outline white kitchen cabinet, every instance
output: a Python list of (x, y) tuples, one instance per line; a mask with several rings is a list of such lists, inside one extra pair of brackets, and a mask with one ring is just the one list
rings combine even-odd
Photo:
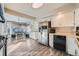
[(51, 26), (54, 27), (59, 27), (70, 26), (74, 26), (74, 12), (72, 11), (73, 12), (69, 12), (61, 14), (56, 15), (51, 18)]
[(56, 16), (54, 16), (53, 18), (52, 16), (51, 22), (51, 26), (54, 27), (59, 27), (60, 25), (60, 23)]
[(53, 47), (53, 34), (49, 34), (49, 45), (52, 49)]
[(68, 54), (75, 55), (75, 38), (73, 37), (67, 37), (66, 42), (66, 51)]
[(75, 10), (75, 25), (78, 26), (79, 26), (79, 8)]

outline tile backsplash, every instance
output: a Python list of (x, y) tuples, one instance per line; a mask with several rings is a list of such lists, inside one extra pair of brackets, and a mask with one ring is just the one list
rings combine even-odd
[(56, 30), (56, 34), (60, 34), (67, 35), (73, 35), (74, 34), (73, 27), (57, 27)]

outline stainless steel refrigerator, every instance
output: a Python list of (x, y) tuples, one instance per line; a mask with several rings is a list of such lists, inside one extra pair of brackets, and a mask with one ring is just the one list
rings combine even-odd
[(41, 38), (38, 38), (39, 43), (43, 44), (44, 45), (48, 46), (48, 40), (49, 42), (48, 35), (48, 30), (47, 26), (41, 26), (40, 29), (39, 33), (40, 31), (39, 36)]

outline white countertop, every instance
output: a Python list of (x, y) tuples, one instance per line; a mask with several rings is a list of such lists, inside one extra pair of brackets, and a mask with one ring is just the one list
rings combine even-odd
[(66, 33), (49, 33), (49, 35), (61, 35), (69, 37), (75, 37), (74, 34)]

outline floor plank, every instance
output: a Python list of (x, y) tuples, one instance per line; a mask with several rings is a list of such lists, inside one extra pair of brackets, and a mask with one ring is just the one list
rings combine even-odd
[(23, 40), (19, 41), (21, 40), (18, 41), (18, 40), (8, 45), (7, 52), (8, 52), (8, 56), (63, 56), (64, 54), (64, 52), (51, 48), (38, 43), (38, 42), (32, 39), (25, 39), (27, 40)]

